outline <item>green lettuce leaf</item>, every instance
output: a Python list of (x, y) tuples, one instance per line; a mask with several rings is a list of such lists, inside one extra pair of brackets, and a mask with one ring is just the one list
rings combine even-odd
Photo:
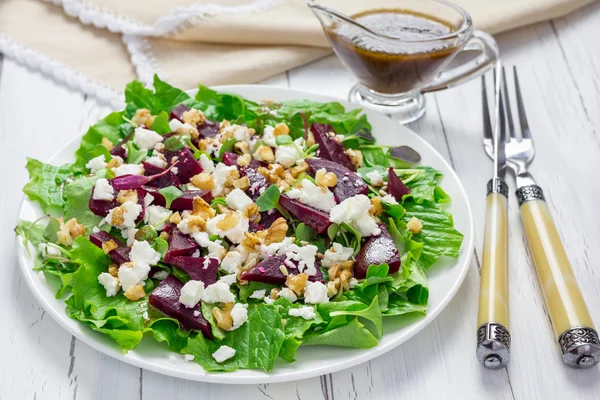
[(91, 196), (92, 189), (98, 179), (107, 177), (107, 170), (100, 170), (95, 175), (79, 177), (71, 183), (66, 184), (64, 188), (64, 194), (65, 202), (64, 209), (65, 221), (73, 218), (77, 218), (78, 222), (85, 226), (88, 234), (91, 233), (91, 229), (99, 223), (102, 218), (95, 215), (89, 208), (89, 200)]
[(60, 166), (55, 166), (46, 164), (34, 159), (29, 158), (26, 167), (29, 173), (30, 181), (24, 186), (23, 191), (30, 200), (38, 202), (44, 212), (54, 216), (62, 216), (65, 201), (63, 197), (63, 185), (66, 179), (73, 175), (73, 167), (70, 163)]
[(86, 163), (91, 159), (98, 155), (92, 152), (96, 146), (101, 145), (102, 139), (104, 137), (116, 145), (130, 133), (133, 131), (133, 126), (123, 120), (124, 112), (113, 112), (89, 128), (87, 132), (82, 138), (79, 149), (75, 152), (75, 165), (80, 172), (84, 171)]
[(439, 180), (444, 176), (441, 173), (432, 167), (425, 166), (421, 166), (413, 169), (396, 169), (395, 171), (399, 177), (411, 191), (411, 196), (415, 202), (420, 204), (424, 201), (435, 203), (445, 203), (450, 201), (449, 196), (438, 185)]
[(347, 324), (325, 332), (316, 332), (306, 336), (303, 340), (303, 345), (326, 345), (357, 348), (370, 348), (376, 346), (378, 343), (377, 339), (369, 330), (365, 328), (363, 324), (359, 322), (357, 318), (354, 318)]

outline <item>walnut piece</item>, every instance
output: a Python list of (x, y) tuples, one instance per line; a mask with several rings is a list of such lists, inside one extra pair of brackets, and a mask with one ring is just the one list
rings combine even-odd
[(118, 266), (115, 264), (110, 264), (108, 268), (108, 272), (111, 276), (116, 277), (118, 277)]
[(252, 159), (251, 155), (249, 154), (244, 154), (237, 158), (237, 165), (242, 166), (248, 166), (250, 163)]
[(182, 114), (182, 118), (184, 123), (187, 123), (193, 126), (200, 125), (204, 123), (206, 119), (205, 115), (199, 110), (195, 109), (191, 109), (187, 111), (186, 111)]
[(111, 239), (112, 240), (102, 243), (102, 248), (105, 254), (107, 254), (113, 250), (118, 248), (118, 246), (115, 241)]
[(238, 225), (241, 219), (240, 215), (238, 213), (234, 212), (230, 212), (220, 221), (216, 224), (216, 228), (223, 231), (227, 231), (233, 228)]
[(272, 163), (275, 159), (274, 154), (270, 146), (264, 145), (260, 145), (254, 154), (254, 158), (260, 161), (264, 161), (268, 163)]
[(288, 226), (285, 218), (280, 217), (274, 221), (268, 229), (265, 238), (265, 244), (269, 245), (273, 243), (278, 243), (284, 240), (286, 236), (288, 230)]
[(120, 190), (117, 196), (117, 201), (119, 204), (123, 204), (127, 202), (137, 203), (138, 201), (138, 195), (136, 190)]
[(274, 127), (273, 133), (273, 136), (288, 135), (290, 131), (290, 130), (287, 124), (283, 122), (279, 123)]
[(236, 188), (243, 190), (245, 190), (249, 188), (250, 186), (249, 178), (246, 176), (244, 176), (240, 178), (233, 182), (233, 187)]
[(421, 232), (423, 225), (421, 221), (415, 217), (413, 217), (408, 221), (407, 225), (407, 229), (409, 229), (413, 234), (417, 234)]
[(68, 221), (64, 224), (62, 217), (58, 219), (60, 224), (60, 228), (57, 234), (59, 243), (67, 246), (71, 246), (73, 242), (73, 239), (79, 236), (85, 235), (86, 231), (85, 227), (82, 224), (78, 223), (77, 219), (73, 218)]
[(346, 152), (347, 154), (350, 158), (353, 164), (357, 167), (363, 167), (364, 165), (362, 152), (360, 150), (348, 149)]
[(245, 207), (243, 211), (243, 215), (251, 221), (249, 222), (259, 223), (261, 218), (258, 205), (257, 206), (254, 202)]
[(244, 236), (246, 237), (242, 240), (241, 245), (246, 249), (252, 252), (256, 251), (256, 247), (260, 245), (261, 244), (263, 240), (255, 233), (244, 232)]
[(117, 157), (113, 157), (107, 164), (107, 169), (117, 168), (123, 164)]
[(315, 181), (319, 186), (326, 187), (332, 187), (336, 186), (337, 182), (337, 177), (334, 173), (330, 172), (325, 172), (327, 171), (323, 168), (322, 168), (318, 170), (317, 171), (315, 175)]
[(192, 184), (199, 189), (204, 190), (212, 190), (215, 186), (215, 182), (213, 177), (210, 173), (202, 172), (190, 178)]
[(204, 220), (208, 220), (216, 215), (216, 211), (212, 208), (210, 206), (205, 200), (198, 196), (193, 198), (193, 207), (192, 214), (198, 216), (202, 217)]
[(301, 273), (296, 275), (288, 275), (286, 279), (285, 285), (293, 291), (298, 295), (302, 295), (304, 292), (306, 284), (308, 277), (305, 273)]
[(379, 216), (383, 211), (382, 205), (381, 203), (381, 199), (378, 195), (370, 199), (371, 206), (369, 210), (369, 213), (373, 216)]
[(222, 309), (218, 307), (213, 307), (212, 314), (216, 322), (218, 327), (227, 331), (231, 330), (233, 323), (231, 312), (233, 308), (234, 304), (233, 302), (229, 302), (224, 304)]
[(304, 161), (302, 161), (290, 169), (290, 172), (293, 178), (298, 178), (299, 175), (307, 171), (309, 168), (308, 164)]
[(139, 126), (144, 126), (148, 128), (151, 128), (153, 124), (154, 120), (155, 117), (151, 115), (151, 111), (147, 109), (143, 108), (136, 110), (135, 114), (132, 118), (132, 122)]
[(174, 215), (173, 213), (169, 219), (169, 221), (170, 223), (179, 224), (182, 220), (179, 212), (175, 212)]
[(125, 297), (131, 301), (136, 301), (144, 297), (145, 296), (145, 292), (142, 286), (140, 284), (132, 286), (124, 293)]

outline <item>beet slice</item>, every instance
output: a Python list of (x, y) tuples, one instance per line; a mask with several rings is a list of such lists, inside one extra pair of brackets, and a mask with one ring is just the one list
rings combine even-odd
[(104, 200), (99, 200), (93, 199), (95, 189), (95, 185), (92, 190), (88, 206), (90, 210), (93, 213), (98, 216), (105, 217), (107, 216), (110, 210), (121, 205), (116, 201), (116, 197), (112, 201)]
[[(165, 257), (165, 262), (181, 269), (187, 273), (192, 280), (198, 280), (203, 282), (207, 286), (213, 284), (217, 281), (217, 276), (219, 261), (217, 258), (183, 256)], [(206, 259), (208, 262), (204, 263)]]
[(191, 108), (183, 104), (180, 104), (171, 110), (170, 115), (170, 119), (176, 119), (183, 123), (183, 113), (190, 110)]
[(153, 290), (149, 296), (149, 303), (154, 307), (166, 315), (175, 319), (179, 322), (184, 329), (193, 329), (201, 331), (204, 337), (209, 339), (213, 339), (212, 331), (210, 325), (202, 315), (200, 303), (193, 308), (188, 308), (179, 302), (179, 299), (183, 285), (174, 275), (170, 274), (165, 279), (161, 281), (157, 287)]
[(406, 195), (411, 193), (410, 189), (403, 183), (394, 171), (391, 166), (388, 171), (388, 191), (398, 202), (402, 202), (402, 198)]
[[(241, 275), (241, 279), (245, 280), (282, 285), (284, 284), (287, 278), (280, 270), (280, 266), (284, 265), (288, 271), (289, 274), (298, 274), (299, 272), (297, 266), (299, 262), (290, 260), (297, 267), (292, 267), (285, 265), (286, 255), (277, 255), (265, 259), (255, 266)], [(309, 276), (309, 281), (315, 282), (318, 281), (323, 281), (323, 276), (316, 261), (315, 263), (316, 274), (312, 276)]]
[(347, 168), (344, 166), (331, 161), (320, 158), (305, 158), (310, 170), (313, 175), (320, 169), (324, 169), (328, 172), (334, 173), (337, 177), (337, 184), (331, 189), (337, 202), (339, 203), (346, 199), (360, 194), (367, 195), (369, 191), (369, 188), (360, 175)]
[(325, 233), (332, 223), (329, 219), (329, 215), (326, 213), (304, 204), (294, 199), (292, 199), (282, 194), (279, 200), (279, 204), (301, 221), (309, 226), (318, 233), (321, 234)]
[(219, 123), (206, 119), (203, 124), (199, 124), (197, 125), (197, 129), (199, 134), (199, 138), (206, 138), (215, 137), (219, 132), (220, 128)]
[[(173, 174), (170, 170), (170, 172), (163, 176), (156, 178), (149, 182), (146, 186), (154, 187), (158, 188), (162, 188), (170, 186), (174, 186), (179, 187), (181, 182), (177, 175)], [(157, 175), (164, 172), (165, 169), (143, 161), (144, 175), (147, 176)]]
[(254, 202), (270, 185), (267, 179), (254, 168), (249, 166), (245, 167), (240, 167), (239, 169), (242, 176), (247, 176), (250, 184), (250, 186), (245, 192)]
[(384, 263), (389, 264), (389, 274), (394, 273), (398, 271), (401, 264), (400, 255), (385, 225), (380, 223), (381, 233), (376, 236), (372, 236), (363, 246), (357, 255), (354, 267), (354, 275), (358, 280), (366, 277), (367, 270), (370, 265), (378, 265)]
[(115, 264), (120, 265), (126, 262), (130, 262), (129, 254), (131, 249), (119, 240), (108, 233), (104, 231), (100, 231), (90, 234), (90, 241), (95, 245), (100, 248), (102, 248), (102, 244), (108, 242), (112, 240), (116, 243), (118, 247), (107, 254)]
[[(224, 152), (222, 161), (225, 165), (230, 166), (236, 166), (239, 156), (237, 153), (229, 152)], [(266, 165), (255, 159), (251, 159), (250, 164), (249, 162), (248, 168), (258, 169), (261, 166), (266, 166)]]
[(183, 147), (177, 154), (178, 159), (177, 170), (176, 174), (182, 183), (188, 183), (190, 180), (190, 178), (202, 172), (202, 168), (195, 158), (193, 154), (188, 147)]
[(195, 250), (199, 248), (198, 244), (192, 238), (187, 235), (183, 234), (180, 230), (174, 229), (172, 233), (170, 234), (168, 244), (168, 249), (165, 255), (165, 260), (173, 257), (180, 256), (191, 256)]
[(342, 143), (337, 141), (328, 135), (329, 132), (334, 132), (334, 129), (329, 125), (325, 124), (313, 123), (311, 127), (311, 131), (313, 134), (315, 142), (319, 144), (318, 155), (322, 158), (328, 159), (353, 171), (357, 171), (349, 156), (346, 154), (346, 150)]
[[(193, 210), (193, 199), (196, 197), (200, 197), (209, 203), (213, 198), (210, 191), (200, 190), (183, 190), (183, 195), (172, 202), (170, 209), (176, 211)], [(164, 196), (160, 193), (158, 188), (144, 186), (144, 189), (155, 198), (151, 204), (165, 207), (166, 203)]]

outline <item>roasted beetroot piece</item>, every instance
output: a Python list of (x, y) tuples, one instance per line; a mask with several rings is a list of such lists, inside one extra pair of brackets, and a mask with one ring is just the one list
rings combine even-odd
[(242, 176), (247, 176), (249, 180), (250, 186), (245, 192), (254, 202), (270, 185), (267, 179), (254, 168), (248, 166), (246, 167), (240, 167), (239, 169)]
[[(283, 285), (285, 282), (287, 277), (281, 271), (280, 266), (285, 266), (289, 274), (298, 274), (299, 272), (297, 268), (298, 262), (294, 261), (289, 261), (288, 264), (293, 263), (296, 267), (284, 264), (287, 255), (276, 255), (262, 261), (254, 267), (242, 274), (241, 279), (249, 281), (253, 281), (267, 283)], [(309, 280), (314, 282), (319, 281), (323, 281), (323, 275), (315, 261), (316, 274), (312, 276), (309, 276)]]
[(128, 135), (110, 150), (110, 154), (113, 156), (118, 156), (125, 160), (127, 159), (127, 153), (125, 148), (125, 144), (130, 140), (133, 134), (133, 131)]
[[(181, 182), (177, 175), (173, 174), (171, 170), (166, 174), (158, 177), (149, 182), (147, 185), (148, 186), (159, 188), (162, 188), (170, 186), (174, 186), (179, 187), (181, 184)], [(166, 170), (157, 166), (145, 162), (143, 163), (144, 169), (144, 175), (149, 176), (160, 174)]]
[(177, 156), (178, 158), (176, 167), (177, 169), (175, 174), (178, 176), (182, 183), (189, 183), (190, 178), (202, 172), (202, 168), (199, 163), (194, 157), (193, 154), (188, 147), (184, 147), (178, 152)]
[(372, 236), (363, 246), (357, 255), (354, 267), (354, 275), (358, 280), (366, 277), (367, 270), (370, 265), (378, 265), (384, 263), (389, 264), (389, 274), (394, 273), (399, 270), (401, 262), (399, 252), (394, 243), (385, 225), (380, 223), (381, 233), (376, 236)]
[(198, 280), (203, 282), (207, 286), (213, 284), (217, 281), (217, 276), (219, 261), (217, 258), (183, 256), (176, 256), (174, 257), (165, 257), (165, 262), (181, 269), (187, 273), (192, 280)]
[(95, 186), (93, 186), (90, 198), (88, 205), (90, 210), (96, 215), (102, 217), (106, 217), (110, 210), (121, 205), (115, 199), (111, 201), (103, 200), (97, 200), (93, 199), (94, 192), (95, 190)]
[(95, 245), (100, 248), (102, 248), (102, 244), (110, 241), (114, 241), (118, 247), (107, 254), (115, 264), (120, 265), (126, 262), (130, 262), (129, 254), (131, 249), (119, 240), (108, 233), (104, 231), (100, 231), (90, 234), (90, 241)]
[(149, 296), (149, 304), (154, 307), (166, 315), (175, 319), (179, 322), (182, 328), (187, 329), (193, 329), (201, 331), (204, 337), (208, 339), (213, 339), (212, 331), (210, 325), (202, 315), (200, 303), (193, 308), (188, 308), (179, 302), (179, 299), (183, 285), (174, 275), (170, 274), (165, 279), (161, 281), (157, 287), (153, 290)]
[(175, 228), (171, 234), (170, 233), (168, 244), (169, 244), (168, 249), (165, 255), (165, 260), (169, 258), (180, 256), (191, 256), (194, 252), (199, 247), (197, 243), (189, 236), (184, 234), (179, 230)]
[(279, 204), (284, 208), (318, 233), (321, 234), (325, 233), (331, 224), (328, 214), (324, 212), (304, 204), (294, 199), (292, 199), (282, 194), (279, 200)]
[(307, 158), (306, 161), (313, 176), (319, 169), (324, 169), (328, 172), (334, 173), (337, 177), (337, 184), (331, 189), (338, 203), (339, 203), (348, 198), (361, 194), (367, 195), (369, 191), (369, 188), (362, 178), (356, 173), (340, 164), (320, 158)]
[(190, 107), (187, 106), (183, 104), (181, 104), (172, 109), (172, 110), (170, 114), (170, 119), (176, 119), (183, 123), (183, 113), (190, 110)]
[(394, 171), (391, 166), (388, 171), (388, 192), (399, 202), (401, 202), (403, 197), (411, 193), (410, 189), (401, 181)]
[(197, 127), (200, 139), (204, 138), (208, 138), (216, 136), (219, 132), (219, 124), (216, 122), (206, 119), (203, 124), (198, 124)]
[[(210, 191), (200, 190), (184, 190), (182, 196), (174, 200), (171, 204), (170, 209), (176, 211), (193, 210), (193, 199), (196, 197), (201, 197), (207, 202), (211, 202), (213, 198)], [(144, 189), (155, 198), (154, 199), (151, 205), (166, 206), (166, 202), (164, 196), (160, 193), (158, 188), (155, 188), (146, 186)]]
[(346, 154), (346, 150), (342, 143), (329, 136), (328, 132), (334, 132), (333, 128), (329, 125), (324, 124), (312, 123), (311, 130), (314, 136), (315, 142), (319, 144), (318, 155), (322, 158), (332, 161), (345, 167), (353, 171), (357, 171), (349, 156)]
[(228, 166), (233, 166), (237, 165), (237, 160), (240, 156), (236, 153), (230, 152), (226, 152), (223, 154), (222, 161), (223, 163)]
[(269, 211), (263, 212), (260, 213), (261, 217), (260, 221), (258, 223), (250, 222), (249, 227), (249, 232), (254, 232), (266, 229), (268, 229), (275, 220), (280, 217), (283, 217), (281, 213), (278, 210), (274, 209)]

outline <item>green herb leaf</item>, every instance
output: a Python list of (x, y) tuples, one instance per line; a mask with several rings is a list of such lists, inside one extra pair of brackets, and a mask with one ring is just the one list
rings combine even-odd
[(156, 115), (152, 124), (152, 130), (162, 135), (172, 132), (169, 123), (169, 115), (167, 112), (163, 111), (158, 115), (157, 116)]
[(327, 345), (357, 348), (370, 348), (376, 346), (378, 343), (377, 338), (359, 322), (357, 318), (355, 318), (347, 324), (323, 333), (317, 332), (305, 336), (303, 340), (303, 345)]
[(271, 185), (257, 198), (255, 203), (258, 205), (260, 212), (264, 212), (279, 207), (279, 200), (281, 193), (279, 189), (276, 185)]
[(139, 164), (148, 154), (148, 150), (144, 149), (139, 149), (132, 141), (128, 141), (126, 145), (128, 150), (127, 163), (132, 164)]
[(232, 152), (235, 144), (236, 143), (236, 139), (234, 138), (230, 138), (225, 141), (222, 145), (219, 151), (219, 160), (221, 160), (225, 152)]
[(292, 137), (288, 135), (280, 135), (275, 138), (276, 140), (276, 144), (279, 145), (291, 145), (293, 142)]
[(314, 241), (317, 237), (318, 236), (316, 232), (310, 227), (303, 223), (300, 223), (296, 228), (295, 233), (296, 239), (303, 241), (310, 242)]
[(177, 151), (181, 149), (187, 145), (190, 141), (190, 136), (186, 134), (178, 134), (168, 138), (164, 140), (165, 149), (168, 151)]
[(182, 196), (183, 196), (183, 192), (176, 187), (174, 186), (170, 186), (163, 188), (159, 189), (159, 193), (165, 198), (165, 206), (166, 208), (170, 208), (173, 201)]

